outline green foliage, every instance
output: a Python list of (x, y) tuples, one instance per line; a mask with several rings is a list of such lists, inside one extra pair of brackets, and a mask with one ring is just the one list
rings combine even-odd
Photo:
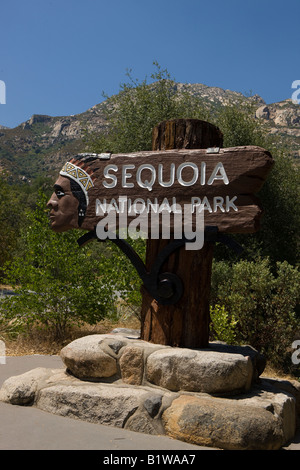
[(261, 229), (256, 235), (250, 238), (256, 240), (260, 247), (262, 256), (268, 256), (273, 266), (278, 261), (286, 261), (293, 265), (299, 265), (299, 247), (300, 243), (299, 236), (300, 217), (299, 196), (300, 181), (299, 176), (299, 171), (290, 158), (279, 152), (271, 149), (275, 162), (274, 167), (270, 173), (266, 182), (260, 192), (260, 197), (262, 201), (264, 212)]
[(232, 104), (222, 107), (219, 111), (216, 118), (216, 123), (223, 133), (224, 139), (223, 143), (224, 147), (251, 145), (265, 146), (267, 137), (267, 131), (262, 122), (255, 119), (255, 108), (254, 104), (240, 100), (239, 104)]
[[(107, 279), (110, 284), (114, 286), (114, 289), (121, 301), (119, 305), (119, 315), (126, 314), (133, 314), (139, 318), (142, 298), (140, 290), (142, 285), (142, 281), (137, 272), (125, 254), (112, 242), (108, 240), (103, 245), (101, 260), (101, 268), (105, 274), (105, 279)], [(131, 239), (126, 240), (143, 261), (145, 261), (146, 246), (145, 239), (139, 238), (135, 240)], [(98, 244), (95, 244), (94, 249), (98, 250)]]
[[(269, 258), (274, 269), (277, 261), (287, 261), (293, 265), (299, 264), (299, 240), (300, 208), (298, 203), (300, 183), (298, 169), (290, 158), (286, 155), (280, 143), (276, 137), (267, 135), (267, 129), (261, 120), (255, 119), (255, 110), (253, 106), (242, 102), (238, 105), (230, 105), (221, 109), (215, 119), (215, 124), (219, 126), (224, 135), (224, 147), (251, 145), (261, 146), (272, 153), (275, 163), (258, 195), (261, 201), (264, 213), (261, 222), (261, 228), (256, 234), (237, 235), (233, 237), (246, 248), (245, 257), (252, 260), (260, 256)], [(234, 260), (234, 255), (220, 246), (216, 252), (216, 258)]]
[(16, 192), (7, 183), (2, 176), (0, 180), (0, 276), (2, 273), (2, 268), (5, 262), (11, 259), (18, 242), (19, 231), (23, 219), (22, 212), (23, 210), (20, 206), (21, 202)]
[(96, 152), (109, 151), (115, 153), (151, 150), (152, 129), (161, 121), (178, 118), (207, 118), (208, 115), (200, 101), (188, 94), (180, 94), (177, 90), (176, 83), (171, 78), (167, 70), (163, 70), (155, 61), (156, 70), (151, 76), (152, 81), (150, 85), (146, 77), (142, 82), (133, 78), (131, 71), (127, 71), (128, 83), (121, 84), (119, 94), (108, 99), (106, 105), (106, 116), (109, 126), (109, 131), (107, 135), (95, 136), (88, 136), (88, 148)]
[(235, 329), (236, 343), (241, 344), (248, 343), (265, 354), (267, 358), (277, 366), (288, 368), (292, 366), (290, 352), (290, 348), (295, 336), (300, 334), (300, 320), (298, 311), (300, 295), (299, 291), (300, 271), (286, 262), (277, 262), (276, 273), (272, 272), (268, 259), (262, 259), (255, 262), (241, 261), (231, 265), (223, 261), (219, 262), (214, 262), (213, 267), (212, 281), (211, 304), (214, 310), (216, 305), (222, 305), (237, 322)]
[(236, 334), (235, 330), (236, 328), (237, 320), (225, 310), (225, 307), (221, 305), (215, 304), (214, 307), (210, 306), (210, 316), (211, 320), (210, 327), (210, 333), (212, 337), (212, 340), (222, 341), (228, 344), (234, 344), (236, 339)]
[(21, 231), (21, 235), (25, 248), (20, 257), (16, 256), (6, 269), (6, 282), (14, 286), (19, 295), (1, 302), (1, 315), (8, 320), (18, 319), (19, 326), (24, 325), (29, 326), (35, 322), (53, 329), (58, 337), (63, 337), (69, 325), (85, 322), (95, 324), (112, 310), (114, 300), (113, 287), (104, 276), (100, 277), (103, 271), (91, 254), (89, 247), (79, 249), (77, 242), (80, 234), (76, 231), (57, 234), (50, 230), (46, 209), (47, 196), (41, 195), (35, 211), (29, 211), (27, 215), (28, 226)]

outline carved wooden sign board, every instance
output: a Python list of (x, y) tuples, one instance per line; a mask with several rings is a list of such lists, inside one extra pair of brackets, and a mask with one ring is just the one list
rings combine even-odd
[[(117, 227), (121, 217), (126, 217), (128, 223), (143, 214), (148, 218), (153, 214), (170, 214), (171, 231), (173, 226), (172, 215), (185, 206), (190, 208), (194, 222), (197, 211), (204, 211), (204, 226), (217, 226), (220, 232), (229, 233), (253, 233), (259, 229), (262, 210), (258, 199), (255, 194), (260, 190), (273, 164), (273, 160), (269, 152), (262, 148), (254, 146), (245, 147), (146, 151), (126, 154), (82, 154), (75, 156), (65, 163), (55, 184), (55, 190), (49, 202), (52, 229), (59, 232), (78, 227), (89, 231), (94, 230), (100, 221), (107, 220), (110, 213), (115, 214)], [(164, 220), (159, 217), (159, 221), (160, 227)]]

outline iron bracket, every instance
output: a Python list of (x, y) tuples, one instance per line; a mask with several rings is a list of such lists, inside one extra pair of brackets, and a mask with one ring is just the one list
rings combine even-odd
[[(122, 252), (126, 255), (139, 274), (144, 286), (152, 297), (159, 303), (163, 305), (169, 305), (177, 303), (183, 294), (183, 284), (178, 275), (168, 272), (161, 272), (162, 267), (172, 253), (187, 243), (191, 243), (195, 240), (189, 240), (185, 238), (172, 240), (158, 255), (151, 268), (150, 272), (148, 272), (144, 263), (140, 257), (131, 246), (130, 244), (116, 234), (107, 232), (108, 239), (120, 248)], [(204, 240), (211, 243), (222, 242), (238, 254), (242, 254), (243, 248), (236, 242), (228, 236), (219, 232), (217, 226), (207, 226), (205, 230)], [(96, 228), (79, 238), (78, 243), (80, 247), (95, 239), (101, 242), (106, 241), (97, 238)]]

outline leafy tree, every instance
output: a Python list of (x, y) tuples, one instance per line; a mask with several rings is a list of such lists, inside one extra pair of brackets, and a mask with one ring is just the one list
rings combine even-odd
[(45, 195), (41, 194), (35, 211), (27, 212), (28, 226), (20, 232), (25, 249), (21, 256), (16, 256), (6, 269), (6, 281), (15, 287), (17, 295), (10, 299), (3, 301), (0, 305), (2, 317), (8, 320), (17, 319), (20, 327), (24, 325), (29, 326), (35, 323), (52, 328), (57, 337), (63, 337), (70, 325), (86, 322), (90, 324), (95, 324), (114, 309), (114, 301), (115, 297), (112, 286), (99, 265), (99, 260), (95, 260), (89, 247), (79, 248), (77, 242), (79, 235), (78, 231), (74, 231), (58, 234), (52, 231), (49, 227), (48, 217), (45, 210), (47, 199)]
[(295, 266), (299, 264), (299, 241), (300, 211), (298, 202), (300, 185), (299, 172), (290, 158), (283, 154), (275, 150), (272, 154), (276, 163), (260, 193), (260, 196), (263, 204), (264, 212), (261, 229), (255, 237), (261, 248), (261, 254), (268, 257), (274, 267), (277, 261), (286, 261)]
[(236, 104), (227, 105), (219, 109), (215, 117), (215, 122), (222, 131), (224, 138), (223, 143), (224, 147), (240, 146), (255, 145), (259, 146), (270, 145), (271, 141), (267, 143), (267, 130), (264, 124), (255, 118), (255, 107), (254, 103), (240, 99), (240, 101)]
[(91, 135), (87, 136), (89, 148), (97, 152), (109, 150), (114, 153), (123, 152), (130, 152), (146, 150), (151, 150), (152, 129), (161, 121), (178, 118), (191, 118), (195, 117), (204, 119), (208, 118), (208, 114), (200, 101), (187, 93), (179, 93), (175, 82), (166, 69), (162, 70), (158, 63), (154, 62), (156, 70), (151, 76), (152, 83), (148, 83), (147, 77), (142, 81), (132, 78), (132, 71), (127, 71), (128, 82), (121, 85), (119, 94), (109, 98), (105, 95), (107, 99), (105, 111), (109, 127), (108, 135)]

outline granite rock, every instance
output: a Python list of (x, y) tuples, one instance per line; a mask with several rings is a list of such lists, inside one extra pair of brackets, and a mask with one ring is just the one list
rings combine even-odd
[(279, 449), (291, 440), (295, 435), (297, 408), (299, 410), (299, 385), (285, 381), (263, 378), (247, 392), (225, 398), (213, 396), (206, 393), (180, 391), (172, 392), (161, 387), (148, 384), (137, 385), (125, 384), (123, 380), (117, 377), (109, 383), (105, 381), (88, 381), (80, 379), (62, 369), (37, 368), (24, 374), (7, 379), (0, 390), (0, 400), (15, 405), (30, 405), (51, 413), (74, 418), (98, 424), (104, 424), (150, 434), (165, 434), (172, 438), (198, 445), (224, 449), (257, 450)]
[(110, 350), (110, 354), (101, 346), (105, 335), (91, 335), (75, 340), (61, 350), (60, 355), (68, 370), (77, 377), (83, 379), (93, 379), (112, 377), (117, 373), (117, 365), (116, 356), (112, 348)]
[(148, 381), (158, 386), (174, 391), (180, 390), (218, 394), (236, 393), (238, 391), (249, 389), (252, 381), (253, 371), (252, 363), (249, 357), (238, 354), (225, 353), (208, 350), (193, 350), (178, 348), (174, 348), (167, 350), (160, 350), (153, 353), (147, 358), (147, 377)]
[(286, 436), (282, 424), (282, 419), (256, 402), (251, 406), (244, 405), (237, 401), (218, 398), (183, 395), (173, 401), (172, 405), (163, 413), (162, 419), (167, 435), (173, 438), (199, 445), (221, 448), (228, 450), (275, 450), (280, 448), (290, 436)]

